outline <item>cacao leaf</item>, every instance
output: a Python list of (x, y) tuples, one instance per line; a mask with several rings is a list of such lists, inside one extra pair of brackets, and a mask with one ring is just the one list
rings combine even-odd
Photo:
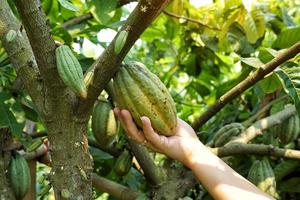
[(79, 7), (78, 7), (74, 5), (70, 2), (66, 0), (59, 0), (57, 1), (61, 4), (60, 5), (69, 10), (77, 12), (75, 11), (79, 11)]

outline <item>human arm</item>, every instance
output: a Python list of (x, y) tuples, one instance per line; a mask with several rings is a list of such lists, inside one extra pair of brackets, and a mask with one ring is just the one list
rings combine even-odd
[(247, 180), (237, 173), (219, 158), (200, 142), (192, 128), (182, 120), (178, 118), (178, 125), (174, 136), (169, 137), (158, 135), (151, 126), (150, 120), (146, 117), (142, 117), (143, 125), (143, 130), (139, 130), (136, 126), (130, 114), (127, 110), (114, 109), (115, 113), (122, 124), (128, 136), (129, 137), (140, 143), (147, 141), (147, 146), (155, 150), (181, 162), (193, 171), (193, 172), (197, 178), (215, 199), (233, 200), (237, 199), (250, 200), (254, 199), (259, 200), (271, 199), (273, 198), (264, 193)]

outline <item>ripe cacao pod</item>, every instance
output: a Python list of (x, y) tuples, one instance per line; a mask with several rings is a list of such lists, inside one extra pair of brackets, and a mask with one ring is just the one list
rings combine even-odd
[(219, 147), (224, 145), (229, 142), (232, 138), (238, 135), (242, 132), (244, 128), (242, 124), (240, 123), (231, 123), (224, 126), (216, 132), (213, 138), (214, 145), (215, 147)]
[(106, 147), (112, 144), (112, 143), (115, 139), (117, 135), (119, 127), (119, 123), (115, 117), (111, 103), (105, 99), (101, 99), (95, 104), (92, 115), (92, 131), (94, 136), (97, 141), (101, 146)]
[(283, 178), (294, 171), (295, 170), (300, 166), (300, 161), (296, 160), (283, 160), (282, 162), (275, 166), (277, 167), (274, 168), (274, 172), (276, 180), (277, 181), (281, 180)]
[(24, 157), (23, 157), (17, 153), (12, 157), (12, 158), (9, 164), (8, 169), (8, 176), (10, 184), (11, 187), (16, 198), (17, 199), (21, 199), (25, 196), (29, 189), (31, 184), (30, 170), (27, 162)]
[(72, 51), (69, 47), (65, 45), (62, 45), (57, 48), (56, 49), (56, 57), (57, 67), (59, 75), (65, 84), (72, 90), (82, 98), (86, 98), (87, 94), (86, 88), (84, 82), (83, 74), (81, 66), (79, 62), (75, 56), (74, 55)]
[(115, 46), (114, 49), (116, 54), (119, 54), (124, 46), (126, 42), (128, 35), (128, 31), (124, 30), (122, 30), (118, 35), (115, 42)]
[(113, 86), (116, 98), (115, 100), (119, 108), (129, 110), (138, 126), (142, 128), (142, 122), (140, 117), (145, 116), (149, 117), (151, 121), (152, 127), (160, 134), (168, 136), (174, 135), (177, 124), (177, 121), (175, 104), (172, 98), (167, 89), (157, 76), (150, 72), (142, 63), (137, 62), (133, 62), (121, 67), (116, 74), (113, 80)]
[(114, 167), (114, 170), (117, 175), (122, 176), (126, 175), (130, 170), (132, 165), (132, 156), (128, 150), (124, 150), (121, 154), (117, 159), (116, 163)]
[(300, 131), (300, 120), (298, 115), (296, 114), (295, 114), (283, 122), (278, 126), (278, 137), (283, 144), (287, 144), (292, 142), (298, 138)]
[(274, 173), (272, 168), (268, 160), (266, 159), (260, 160), (262, 161), (257, 160), (253, 163), (248, 173), (248, 180), (250, 181), (263, 191), (267, 193), (277, 199), (279, 196), (276, 190), (276, 182)]

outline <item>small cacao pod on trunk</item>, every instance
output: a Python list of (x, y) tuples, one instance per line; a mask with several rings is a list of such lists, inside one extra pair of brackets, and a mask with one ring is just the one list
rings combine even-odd
[(177, 125), (177, 121), (175, 104), (172, 98), (167, 89), (157, 76), (148, 70), (142, 63), (136, 62), (132, 62), (125, 65), (120, 68), (120, 69), (116, 74), (113, 80), (113, 86), (116, 98), (115, 99), (118, 107), (122, 109), (126, 109), (130, 111), (132, 115), (134, 120), (140, 128), (142, 126), (142, 122), (140, 118), (143, 116), (146, 116), (150, 118), (152, 126), (157, 133), (163, 135), (170, 136), (175, 134), (175, 130)]
[(16, 153), (11, 159), (11, 160), (8, 167), (8, 180), (9, 178), (10, 185), (16, 198), (17, 199), (21, 199), (25, 196), (29, 189), (31, 184), (30, 170), (27, 162), (24, 157)]
[(124, 150), (121, 154), (117, 159), (116, 163), (114, 167), (114, 170), (117, 175), (122, 176), (126, 175), (129, 172), (132, 165), (132, 159), (133, 157), (128, 150)]
[(97, 141), (101, 146), (106, 147), (110, 146), (115, 139), (117, 135), (119, 128), (119, 123), (116, 118), (113, 111), (113, 108), (110, 102), (105, 99), (100, 99), (102, 100), (97, 101), (94, 107), (92, 115), (92, 131), (94, 136)]
[(59, 75), (65, 84), (72, 90), (81, 97), (85, 99), (87, 95), (86, 87), (85, 87), (82, 69), (80, 64), (76, 57), (74, 55), (71, 49), (66, 45), (62, 45), (57, 48), (56, 49), (56, 57), (57, 67)]

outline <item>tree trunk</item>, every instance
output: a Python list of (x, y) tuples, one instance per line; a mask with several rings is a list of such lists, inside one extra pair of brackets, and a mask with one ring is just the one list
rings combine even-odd
[[(92, 188), (91, 175), (93, 167), (92, 159), (88, 150), (88, 144), (86, 135), (87, 131), (87, 125), (88, 119), (84, 120), (79, 120), (71, 116), (59, 116), (57, 113), (57, 120), (45, 122), (48, 130), (48, 137), (50, 144), (49, 150), (52, 160), (52, 170), (50, 174), (50, 180), (55, 191), (56, 199), (68, 199), (62, 196), (62, 191), (68, 191), (71, 195), (70, 199), (92, 199)], [(66, 115), (70, 115), (69, 112), (65, 112)]]

